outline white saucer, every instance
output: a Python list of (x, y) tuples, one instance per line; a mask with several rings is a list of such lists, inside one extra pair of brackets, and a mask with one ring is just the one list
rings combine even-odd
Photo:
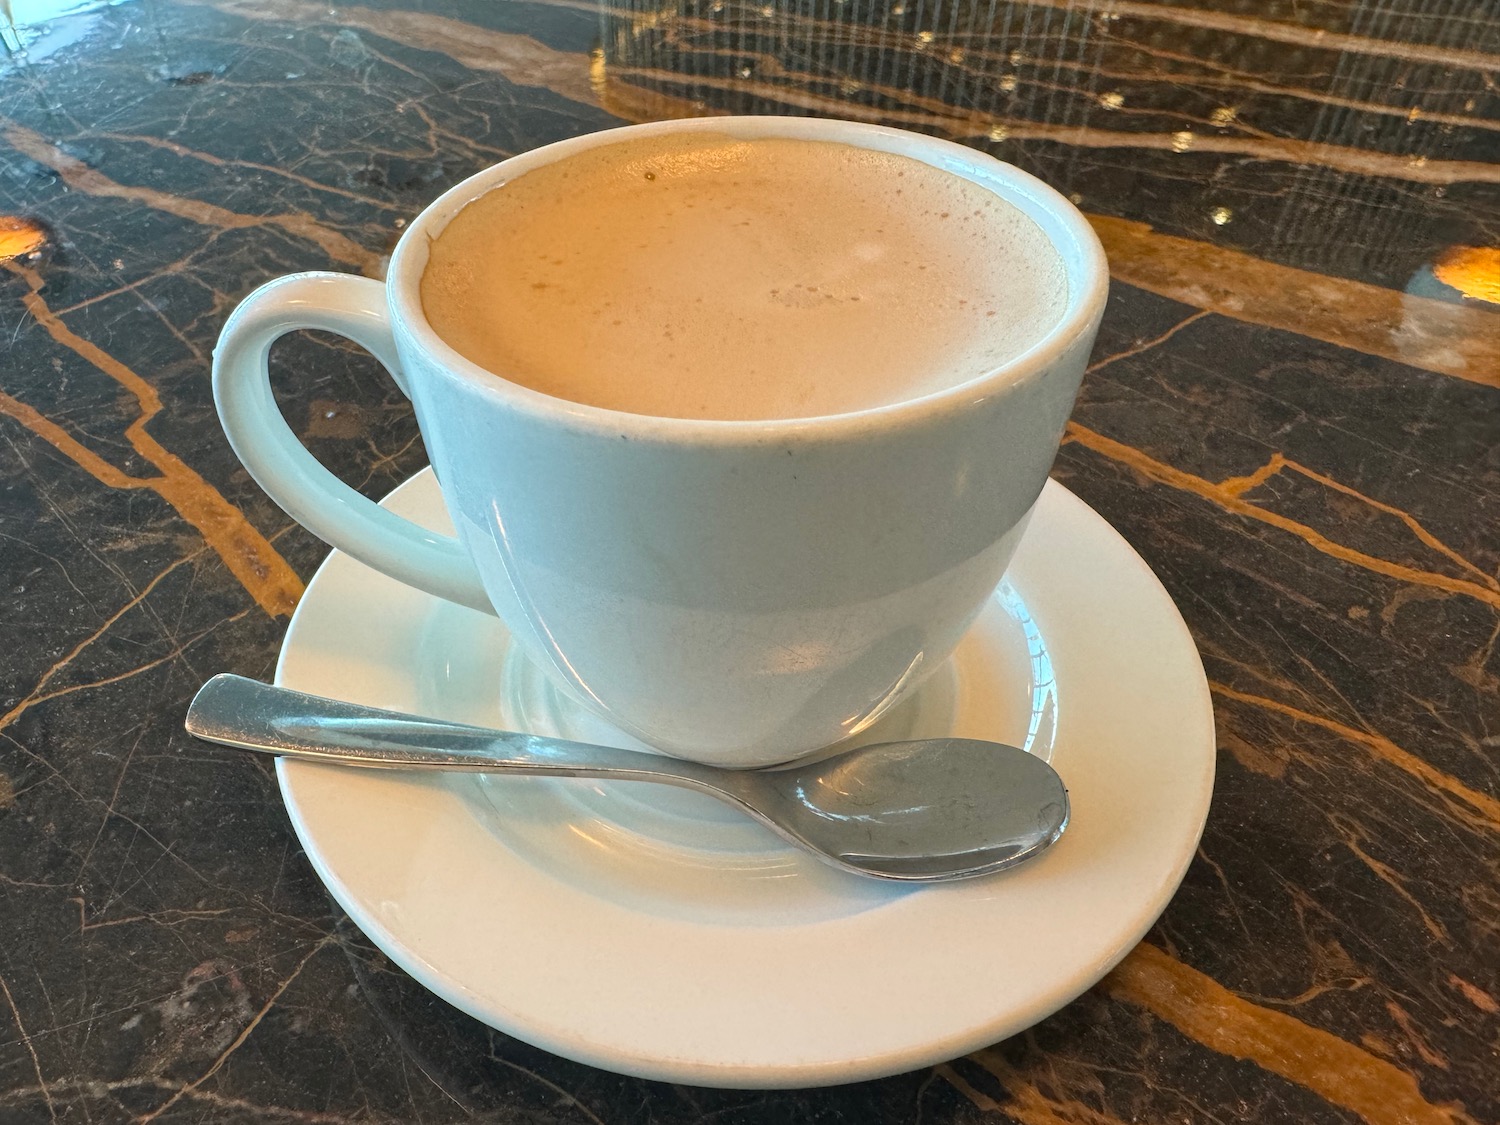
[[(1132, 948), (1166, 905), (1193, 856), (1211, 796), (1214, 762), (1212, 710), (1199, 656), (1173, 603), (1141, 559), (1100, 517), (1056, 482), (1047, 485), (1006, 581), (947, 667), (866, 735), (871, 741), (949, 733), (1007, 741), (1048, 757), (1069, 786), (1074, 818), (1063, 839), (1035, 862), (986, 879), (912, 889), (860, 879), (814, 861), (705, 797), (652, 786), (577, 781), (404, 775), (279, 761), (282, 792), (302, 845), (339, 904), (390, 958), (439, 996), (485, 1023), (547, 1050), (591, 1065), (648, 1078), (711, 1086), (796, 1087), (865, 1080), (942, 1061), (1011, 1035), (1042, 1019), (1090, 986)], [(604, 741), (612, 732), (556, 696), (509, 648), (499, 621), (405, 588), (335, 551), (316, 574), (291, 623), (276, 675), (281, 685), (378, 706)], [(426, 470), (388, 496), (385, 506), (436, 529), (448, 529), (436, 483)]]

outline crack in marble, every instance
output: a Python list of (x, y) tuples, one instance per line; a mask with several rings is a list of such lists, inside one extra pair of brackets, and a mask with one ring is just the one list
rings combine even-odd
[(173, 651), (123, 672), (86, 683), (74, 684), (49, 692), (38, 694), (34, 693), (19, 702), (0, 717), (0, 731), (4, 731), (33, 706), (77, 693), (111, 685), (135, 677), (180, 657), (187, 646), (201, 639), (201, 635), (192, 639)]
[(148, 296), (143, 292), (137, 294), (137, 301), (154, 315), (163, 327), (202, 368), (207, 369), (211, 364), (211, 356), (203, 351), (202, 347), (175, 324), (171, 318)]
[[(36, 1042), (76, 1028), (86, 1028), (105, 1020), (160, 1004), (169, 1000), (180, 992), (180, 987), (168, 991), (132, 999), (128, 1004), (99, 1012), (92, 1012), (83, 1018), (60, 1022), (36, 1032), (32, 1037)], [(268, 919), (316, 934), (315, 943), (327, 939), (336, 944), (340, 943), (339, 937), (325, 928), (319, 928), (307, 919), (268, 910), (258, 898), (244, 898), (244, 904), (264, 910)], [(267, 966), (283, 957), (288, 950), (279, 950), (237, 965), (237, 971), (242, 972)], [(198, 983), (203, 984), (227, 981), (230, 975), (225, 972), (214, 972), (201, 977)], [(182, 1089), (182, 1083), (174, 1082), (169, 1085), (175, 1091)], [(335, 923), (332, 917), (323, 919), (331, 925)], [(0, 1092), (0, 1102), (6, 1096)]]
[[(1495, 651), (1496, 645), (1500, 638), (1500, 619), (1496, 623), (1486, 643), (1475, 651), (1469, 660), (1460, 665), (1450, 665), (1449, 670), (1460, 680), (1477, 691), (1487, 690), (1500, 695), (1500, 677), (1487, 673), (1485, 669)], [(1500, 746), (1500, 735), (1491, 735), (1482, 744), (1490, 746)]]
[(1451, 947), (1452, 941), (1446, 926), (1431, 916), (1416, 897), (1407, 889), (1405, 881), (1397, 870), (1371, 855), (1364, 849), (1365, 834), (1359, 825), (1346, 817), (1330, 812), (1327, 819), (1343, 846), (1374, 875), (1413, 909), (1433, 940)]
[(169, 909), (147, 914), (137, 914), (121, 918), (90, 922), (86, 918), (85, 912), (86, 904), (82, 898), (71, 899), (79, 907), (80, 933), (145, 921), (169, 928), (185, 922), (223, 916), (232, 912), (229, 908), (209, 910)]
[(1177, 335), (1181, 330), (1211, 314), (1212, 310), (1202, 309), (1186, 317), (1155, 337), (1140, 341), (1128, 348), (1097, 360), (1086, 368), (1086, 374), (1091, 374), (1121, 360), (1142, 354), (1155, 348)]
[(445, 140), (452, 144), (461, 146), (477, 157), (483, 156), (495, 161), (506, 159), (515, 154), (511, 151), (479, 143), (471, 138), (456, 133), (440, 125), (425, 106), (416, 101), (406, 101), (397, 106), (398, 112), (409, 108), (422, 120), (427, 132), (428, 157), (437, 157), (447, 150), (441, 142)]
[(47, 883), (16, 879), (0, 872), (0, 883), (10, 887), (43, 890), (61, 890), (66, 889), (71, 885), (60, 883)]
[(198, 473), (151, 437), (144, 427), (163, 409), (155, 388), (130, 368), (71, 330), (48, 306), (41, 294), (45, 281), (33, 270), (8, 262), (5, 267), (25, 281), (29, 291), (21, 297), (26, 308), (54, 340), (118, 383), (135, 398), (141, 412), (124, 430), (133, 449), (158, 470), (159, 477), (132, 477), (105, 461), (36, 411), (8, 395), (0, 394), (0, 412), (6, 413), (108, 487), (120, 489), (147, 488), (156, 492), (198, 531), (264, 611), (273, 616), (289, 614), (303, 592), (302, 582), (286, 561), (244, 515)]
[[(82, 653), (101, 638), (124, 616), (142, 603), (161, 582), (180, 567), (193, 561), (206, 551), (206, 547), (175, 561), (153, 577), (151, 581), (114, 612), (89, 635), (79, 642), (67, 653), (51, 665), (36, 682), (29, 693), (0, 718), (0, 730), (6, 728), (31, 706), (43, 701), (41, 694), (46, 685), (61, 671), (67, 667)], [(56, 698), (51, 694), (44, 698)]]
[(130, 282), (107, 289), (68, 305), (53, 309), (54, 316), (65, 317), (99, 303), (130, 293), (168, 277), (186, 277), (207, 289), (212, 288), (186, 271), (185, 267), (193, 263), (193, 254), (175, 262), (164, 268), (153, 270)]
[(1127, 1125), (1121, 1118), (1097, 1109), (1063, 1093), (1048, 1093), (1035, 1081), (1007, 1062), (997, 1049), (988, 1048), (966, 1056), (999, 1081), (1009, 1097), (1002, 1105), (981, 1094), (995, 1109), (1012, 1117), (1025, 1125)]
[(1212, 679), (1209, 683), (1211, 691), (1222, 698), (1275, 713), (1287, 718), (1319, 727), (1363, 748), (1375, 758), (1416, 778), (1432, 789), (1456, 799), (1461, 805), (1452, 806), (1454, 813), (1472, 828), (1500, 833), (1500, 799), (1473, 789), (1382, 735), (1352, 727), (1343, 723), (1273, 699), (1244, 692)]
[(1448, 978), (1448, 983), (1458, 991), (1476, 1008), (1489, 1015), (1500, 1014), (1500, 1004), (1484, 990), (1451, 972)]
[[(1274, 674), (1262, 663), (1237, 659), (1219, 645), (1219, 635), (1199, 631), (1199, 645), (1206, 660), (1263, 684), (1280, 698), (1246, 694), (1236, 700), (1263, 712), (1280, 712), (1285, 719), (1306, 720), (1344, 740), (1368, 737), (1369, 763), (1396, 766), (1404, 777), (1415, 776), (1424, 783), (1414, 788), (1365, 770), (1369, 777), (1391, 792), (1395, 800), (1413, 804), (1453, 827), (1488, 835), (1500, 829), (1500, 806), (1483, 789), (1460, 782), (1450, 774), (1439, 770), (1429, 776), (1421, 770), (1426, 761), (1399, 746), (1364, 723), (1360, 708), (1333, 690), (1358, 727), (1325, 718), (1326, 708), (1305, 679)], [(1247, 727), (1243, 738), (1237, 736), (1238, 717), (1229, 708), (1217, 707), (1222, 749), (1226, 749), (1247, 769), (1280, 780), (1294, 759), (1320, 774), (1314, 785), (1328, 784), (1321, 775), (1326, 765), (1340, 759), (1324, 753), (1294, 726), (1292, 737), (1282, 738), (1262, 730), (1257, 745)], [(1489, 765), (1482, 741), (1451, 722), (1412, 693), (1398, 688), (1399, 694), (1425, 711), (1434, 725), (1418, 728), (1431, 737), (1442, 731), (1471, 751), (1477, 766)], [(1314, 666), (1278, 632), (1277, 638), (1305, 669)], [(1231, 698), (1234, 690), (1212, 679), (1209, 686)], [(1463, 793), (1449, 792), (1453, 784), (1463, 785)], [(1314, 801), (1320, 812), (1326, 812), (1322, 801)], [(1476, 799), (1482, 806), (1477, 812), (1473, 804)], [(1290, 705), (1294, 712), (1280, 710)]]
[[(1202, 844), (1200, 836), (1200, 842), (1195, 849), (1195, 860), (1213, 872), (1223, 891), (1222, 902), (1228, 905), (1233, 914), (1246, 948), (1255, 948), (1254, 928), (1246, 916), (1239, 896), (1235, 893), (1233, 885), (1223, 865), (1212, 858)], [(1222, 740), (1225, 733), (1216, 729), (1216, 735)]]
[(379, 276), (382, 256), (324, 225), (306, 212), (251, 215), (232, 211), (209, 202), (148, 187), (121, 184), (69, 154), (38, 133), (18, 123), (0, 120), (0, 133), (13, 149), (56, 172), (69, 187), (96, 197), (115, 198), (143, 205), (211, 229), (228, 230), (271, 226), (316, 245), (333, 260), (354, 267), (369, 276)]
[(1243, 478), (1231, 478), (1231, 489), (1152, 458), (1143, 451), (1095, 432), (1076, 422), (1068, 422), (1063, 443), (1075, 443), (1134, 470), (1151, 481), (1198, 496), (1235, 515), (1242, 516), (1296, 536), (1313, 549), (1332, 558), (1397, 581), (1471, 598), (1500, 611), (1500, 586), (1487, 576), (1484, 584), (1396, 563), (1338, 543), (1306, 524), (1244, 500), (1233, 490)]
[(1432, 1048), (1430, 1044), (1417, 1028), (1409, 1014), (1395, 1001), (1388, 1000), (1385, 1004), (1386, 1010), (1405, 1036), (1413, 1051), (1426, 1063), (1446, 1071), (1451, 1069), (1448, 1060)]
[[(116, 812), (122, 786), (134, 760), (140, 741), (138, 736), (132, 743), (121, 761), (110, 796), (104, 803), (104, 808), (95, 833), (86, 851), (78, 863), (74, 878), (77, 885), (82, 887), (96, 850)], [(79, 896), (80, 933), (86, 928), (86, 902)], [(113, 900), (107, 900), (104, 909), (108, 910)], [(115, 888), (112, 884), (111, 895)]]
[(50, 1118), (53, 1122), (57, 1121), (57, 1109), (47, 1088), (47, 1083), (42, 1071), (39, 1057), (8, 985), (3, 975), (0, 975), (0, 991), (3, 995), (15, 1021), (20, 1039), (30, 1057), (37, 1080), (43, 1091)]
[(1430, 549), (1448, 558), (1493, 591), (1500, 593), (1500, 581), (1467, 559), (1427, 530), (1417, 519), (1404, 510), (1378, 500), (1286, 457), (1278, 451), (1263, 466), (1247, 476), (1227, 479), (1218, 486), (1231, 496), (1239, 497), (1285, 470), (1296, 473), (1324, 487), (1348, 496), (1378, 511), (1396, 518), (1406, 526), (1418, 540)]
[(1143, 941), (1097, 986), (1107, 995), (1145, 1009), (1199, 1043), (1222, 1054), (1252, 1062), (1361, 1117), (1372, 1125), (1479, 1125), (1459, 1103), (1432, 1104), (1423, 1097), (1415, 1075), (1335, 1035), (1283, 1013), (1253, 1004), (1157, 947)]
[(397, 205), (301, 175), (290, 169), (237, 158), (225, 158), (175, 142), (169, 139), (143, 134), (128, 134), (111, 132), (87, 131), (80, 134), (80, 139), (98, 139), (124, 144), (140, 144), (169, 152), (180, 158), (196, 160), (217, 168), (242, 169), (275, 176), (319, 192), (337, 195), (374, 208), (390, 211), (401, 210)]
[[(501, 1056), (492, 1049), (487, 1057), (493, 1062), (525, 1076), (557, 1095), (571, 1108), (575, 1109), (595, 1125), (605, 1125), (604, 1121), (584, 1104), (578, 1096), (540, 1074)], [(435, 1082), (441, 1090), (441, 1085)]]
[[(362, 1109), (350, 1115), (267, 1104), (201, 1090), (192, 1090), (185, 1095), (188, 1099), (218, 1108), (255, 1115), (255, 1121), (271, 1118), (314, 1125), (406, 1125), (396, 1118)], [(156, 1075), (105, 1081), (86, 1078), (67, 1078), (44, 1084), (17, 1088), (0, 1093), (0, 1105), (19, 1105), (38, 1097), (53, 1097), (74, 1102), (108, 1093), (146, 1089), (177, 1090), (180, 1086)]]
[(0, 738), (7, 742), (28, 758), (37, 766), (46, 772), (46, 780), (56, 782), (81, 802), (87, 802), (91, 799), (81, 791), (47, 759), (19, 741), (12, 734), (0, 729)]
[[(174, 860), (205, 882), (210, 882), (203, 875), (175, 853), (176, 840), (161, 846), (160, 841), (136, 822), (111, 810), (107, 815), (118, 816), (136, 829), (136, 835), (131, 838), (108, 890), (102, 911), (107, 912), (118, 902), (130, 895), (138, 887), (148, 882), (160, 866), (167, 860)], [(158, 846), (159, 853), (144, 867), (135, 859), (134, 851), (137, 840), (142, 834)], [(81, 899), (74, 900), (78, 906), (81, 927), (85, 917), (85, 905)], [(128, 875), (133, 875), (133, 879), (122, 888), (121, 881)]]
[(934, 1067), (935, 1074), (947, 1082), (982, 1112), (1002, 1112), (1002, 1107), (998, 1102), (972, 1085), (957, 1072), (951, 1064), (944, 1063)]
[(260, 1119), (267, 1115), (307, 1125), (409, 1125), (402, 1119), (379, 1113), (366, 1107), (349, 1115), (271, 1105), (197, 1089), (186, 1091), (185, 1097), (219, 1108), (254, 1114)]

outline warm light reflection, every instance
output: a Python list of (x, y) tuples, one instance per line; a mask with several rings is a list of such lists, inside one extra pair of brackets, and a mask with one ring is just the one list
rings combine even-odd
[(919, 650), (899, 677), (875, 705), (862, 713), (858, 713), (845, 719), (840, 724), (844, 732), (841, 737), (852, 737), (868, 729), (887, 713), (904, 695), (908, 686), (916, 677), (924, 662), (924, 651)]
[(1444, 253), (1434, 264), (1433, 270), (1439, 280), (1470, 298), (1500, 305), (1500, 248), (1456, 246)]
[(36, 221), (14, 216), (0, 216), (0, 262), (7, 261), (34, 253), (44, 245), (47, 239), (45, 229)]
[(590, 85), (596, 96), (602, 99), (607, 96), (607, 61), (603, 46), (595, 46), (590, 53), (589, 72)]

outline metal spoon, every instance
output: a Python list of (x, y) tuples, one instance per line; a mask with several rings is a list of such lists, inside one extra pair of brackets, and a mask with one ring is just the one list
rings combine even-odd
[(1045, 761), (1009, 745), (967, 739), (943, 738), (862, 746), (815, 762), (759, 771), (722, 769), (663, 756), (420, 718), (310, 695), (227, 674), (208, 680), (189, 707), (185, 728), (198, 738), (239, 748), (323, 762), (375, 768), (478, 771), (655, 782), (696, 790), (725, 800), (831, 864), (862, 875), (905, 881), (946, 881), (982, 875), (1014, 866), (1040, 853), (1063, 833), (1069, 818), (1069, 798), (1060, 778)]

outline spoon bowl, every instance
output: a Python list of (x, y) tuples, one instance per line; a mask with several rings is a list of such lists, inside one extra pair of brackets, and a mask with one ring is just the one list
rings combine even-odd
[(1070, 818), (1067, 792), (1056, 772), (1043, 760), (1006, 744), (967, 739), (941, 738), (860, 746), (816, 761), (763, 770), (729, 770), (663, 756), (411, 716), (301, 693), (230, 674), (208, 680), (190, 705), (185, 726), (195, 737), (247, 750), (365, 768), (447, 770), (601, 778), (673, 785), (707, 793), (731, 804), (827, 862), (857, 874), (890, 880), (936, 882), (974, 877), (1010, 868), (1042, 852), (1062, 834)]

